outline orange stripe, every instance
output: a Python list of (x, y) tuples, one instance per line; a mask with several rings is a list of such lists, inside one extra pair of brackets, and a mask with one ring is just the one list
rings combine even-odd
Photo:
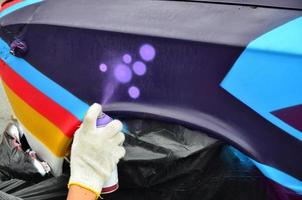
[(63, 157), (67, 153), (71, 143), (71, 139), (65, 136), (63, 132), (46, 118), (36, 111), (25, 102), (18, 96), (2, 81), (5, 90), (14, 112), (17, 117), (23, 125), (27, 130), (50, 150), (55, 156), (59, 157)]

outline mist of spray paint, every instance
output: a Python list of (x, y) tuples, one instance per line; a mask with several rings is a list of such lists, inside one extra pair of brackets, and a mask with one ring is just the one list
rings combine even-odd
[[(128, 53), (124, 54), (121, 59), (117, 59), (120, 61), (115, 65), (110, 67), (103, 63), (99, 64), (99, 69), (102, 73), (106, 73), (107, 81), (103, 89), (102, 94), (103, 99), (102, 99), (101, 103), (104, 104), (108, 103), (114, 95), (115, 91), (121, 86), (131, 82), (134, 76), (140, 77), (145, 75), (147, 71), (147, 66), (144, 62), (151, 62), (155, 58), (156, 52), (154, 47), (150, 44), (142, 44), (139, 49), (140, 60), (133, 60), (132, 56)], [(136, 99), (140, 97), (141, 93), (140, 88), (132, 84), (127, 90), (128, 94), (131, 99)]]
[(103, 96), (102, 94), (103, 100), (102, 98), (101, 103), (102, 105), (107, 104), (112, 97), (115, 91), (118, 87), (119, 83), (114, 81), (107, 83), (103, 91)]
[[(107, 76), (108, 77), (107, 82), (103, 90), (103, 95), (102, 104), (104, 104), (108, 103), (120, 85), (128, 83), (131, 81), (133, 74), (130, 68), (126, 65), (122, 63), (121, 63), (114, 66)], [(103, 66), (106, 64), (100, 64)]]

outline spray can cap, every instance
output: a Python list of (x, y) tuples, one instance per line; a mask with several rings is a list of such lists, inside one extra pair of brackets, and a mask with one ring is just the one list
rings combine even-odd
[(101, 113), (98, 117), (96, 122), (96, 126), (99, 127), (105, 126), (106, 125), (112, 121), (112, 118), (105, 114), (106, 113)]

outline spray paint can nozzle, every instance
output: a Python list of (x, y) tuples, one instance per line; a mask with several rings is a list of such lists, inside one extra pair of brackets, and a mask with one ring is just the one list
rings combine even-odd
[[(118, 181), (118, 175), (117, 166), (115, 166), (111, 175), (108, 180), (104, 183), (104, 185), (102, 189), (102, 194), (106, 194), (111, 193), (117, 190), (119, 186)], [(96, 123), (97, 128), (100, 128), (105, 126), (111, 122), (112, 120), (113, 119), (104, 113), (101, 113), (98, 117)]]
[(96, 126), (99, 127), (103, 127), (110, 123), (112, 120), (113, 119), (104, 113), (102, 113), (97, 117)]

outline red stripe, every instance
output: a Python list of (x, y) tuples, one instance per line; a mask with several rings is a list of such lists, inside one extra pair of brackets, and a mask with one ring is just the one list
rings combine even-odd
[(18, 3), (24, 1), (22, 0), (15, 0), (7, 3), (3, 2), (1, 5), (0, 12), (1, 12), (6, 9)]
[(81, 123), (77, 118), (64, 108), (45, 95), (40, 91), (24, 79), (12, 69), (0, 58), (0, 73), (2, 76), (2, 78), (9, 87), (21, 98), (26, 102), (33, 108), (49, 120), (54, 124), (68, 137), (72, 137), (76, 129)]
[(115, 191), (119, 188), (119, 184), (118, 183), (116, 184), (115, 185), (103, 188), (102, 189), (101, 193), (104, 194), (106, 194), (111, 193)]

